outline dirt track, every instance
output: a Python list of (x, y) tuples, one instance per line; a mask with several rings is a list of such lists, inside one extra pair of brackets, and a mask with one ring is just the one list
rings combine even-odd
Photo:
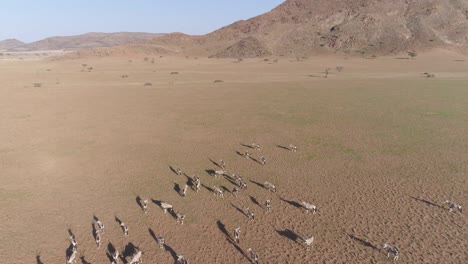
[[(160, 58), (153, 64), (134, 57), (131, 63), (126, 59), (78, 60), (57, 62), (29, 61), (0, 61), (0, 168), (0, 255), (3, 263), (32, 263), (40, 253), (42, 263), (63, 263), (69, 242), (66, 229), (71, 228), (78, 239), (78, 253), (83, 263), (110, 263), (104, 252), (110, 243), (121, 251), (130, 242), (143, 250), (145, 263), (173, 263), (175, 254), (183, 254), (192, 263), (248, 263), (246, 250), (250, 247), (259, 254), (261, 263), (389, 263), (380, 245), (387, 241), (400, 249), (400, 263), (468, 263), (468, 232), (466, 215), (450, 214), (441, 205), (448, 197), (466, 205), (468, 200), (468, 122), (467, 57), (441, 52), (434, 55), (422, 55), (414, 60), (319, 58), (298, 62), (282, 58), (277, 62), (256, 59), (235, 63), (231, 60)], [(248, 188), (237, 200), (228, 193), (224, 199), (216, 198), (207, 190), (215, 185), (231, 190), (234, 186), (227, 179), (215, 179), (205, 171), (217, 168), (213, 162), (225, 159), (229, 174), (236, 172), (247, 179)], [(188, 215), (183, 227), (151, 202), (146, 216), (137, 205), (136, 197), (172, 202), (176, 211)], [(205, 186), (198, 194), (190, 189), (185, 199), (175, 191), (175, 184), (183, 186), (188, 178), (173, 173), (169, 167), (179, 167), (189, 176), (198, 175)], [(98, 251), (92, 236), (92, 215), (99, 217), (106, 225), (103, 245)], [(265, 154), (269, 161), (263, 166), (236, 153), (243, 153), (253, 141), (261, 144), (261, 151), (250, 150), (255, 159)], [(304, 199), (319, 206), (320, 215), (306, 214), (294, 205)], [(236, 226), (242, 227), (240, 248), (236, 248), (228, 240)], [(307, 253), (298, 236), (315, 235), (314, 249)], [(169, 251), (159, 249), (151, 233), (164, 235)], [(114, 217), (128, 223), (131, 237), (125, 239)], [(276, 183), (279, 192), (271, 193), (257, 185), (265, 181)], [(256, 213), (256, 222), (250, 223), (242, 212), (248, 206)], [(272, 199), (272, 212), (267, 215), (262, 207), (266, 199)], [(292, 153), (280, 147), (292, 143), (299, 147), (298, 153)], [(323, 79), (324, 67), (332, 68), (330, 76)], [(436, 78), (424, 78), (422, 72), (436, 73)], [(87, 64), (94, 69), (83, 73), (81, 64)], [(339, 64), (345, 67), (340, 74), (333, 69)], [(42, 83), (42, 87), (33, 87), (33, 83)]]

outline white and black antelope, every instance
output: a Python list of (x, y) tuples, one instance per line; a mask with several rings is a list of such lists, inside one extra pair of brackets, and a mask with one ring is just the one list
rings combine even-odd
[(264, 187), (270, 191), (275, 192), (276, 192), (276, 186), (273, 184), (269, 182), (264, 182)]
[(142, 204), (143, 210), (145, 214), (147, 214), (147, 210), (149, 201), (146, 199), (142, 202)]
[(121, 226), (124, 233), (124, 236), (127, 237), (129, 236), (129, 230), (127, 225), (123, 222), (121, 222), (120, 226)]
[(298, 149), (295, 145), (291, 144), (289, 146), (290, 151), (295, 152), (297, 152), (297, 148)]
[(302, 206), (306, 209), (306, 213), (309, 213), (309, 211), (313, 213), (314, 214), (315, 214), (319, 211), (318, 210), (317, 206), (314, 205), (304, 201), (301, 202)]
[(312, 243), (314, 242), (314, 238), (312, 235), (311, 237), (304, 239), (304, 243), (306, 247), (306, 250), (309, 251), (311, 247), (313, 247)]
[(186, 258), (182, 255), (178, 255), (177, 258), (177, 262), (175, 263), (180, 264), (188, 264), (188, 262)]
[(159, 235), (156, 239), (158, 244), (160, 248), (160, 249), (164, 249), (165, 241), (164, 237), (160, 236)]
[(179, 223), (183, 225), (184, 223), (184, 221), (186, 216), (182, 214), (177, 213), (176, 216), (177, 219), (177, 223)]
[(213, 186), (213, 191), (214, 195), (219, 197), (224, 198), (224, 194), (223, 190), (217, 187), (218, 186)]
[(254, 264), (258, 264), (259, 258), (257, 254), (258, 253), (256, 253), (250, 248), (248, 248), (247, 252), (251, 253), (250, 254), (251, 262)]
[(267, 160), (266, 159), (264, 156), (261, 156), (260, 159), (261, 164), (264, 165), (265, 165)]
[(266, 200), (265, 203), (265, 208), (267, 212), (270, 212), (271, 210), (271, 201), (270, 200)]
[(234, 229), (234, 242), (238, 244), (240, 243), (240, 237), (241, 229), (242, 228), (238, 227)]
[(462, 213), (462, 208), (461, 204), (459, 204), (448, 200), (444, 202), (444, 204), (448, 204), (449, 210), (449, 212), (451, 212), (455, 210), (456, 210), (460, 213)]
[(138, 252), (132, 256), (132, 259), (127, 263), (132, 264), (138, 264), (142, 263), (142, 253), (143, 255), (142, 251), (138, 250)]
[(167, 213), (168, 210), (171, 211), (173, 210), (173, 206), (170, 204), (165, 202), (161, 202), (160, 205), (160, 206), (163, 210), (164, 213)]
[(195, 175), (193, 178), (194, 185), (197, 193), (200, 191), (201, 183), (201, 181), (199, 177)]
[(249, 208), (246, 208), (246, 213), (248, 218), (252, 221), (256, 220), (255, 219), (255, 215), (253, 211)]
[(399, 252), (398, 248), (394, 247), (387, 243), (385, 243), (383, 244), (383, 248), (387, 253), (387, 258), (389, 258), (393, 253), (394, 257), (393, 259), (394, 261), (398, 260), (399, 256)]

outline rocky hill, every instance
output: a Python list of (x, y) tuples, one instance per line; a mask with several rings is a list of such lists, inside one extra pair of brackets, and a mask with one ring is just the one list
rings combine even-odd
[(245, 21), (239, 21), (203, 36), (191, 36), (179, 34), (171, 34), (145, 43), (178, 53), (192, 53), (218, 57), (244, 57), (273, 55), (290, 56), (304, 56), (323, 53), (341, 53), (361, 55), (381, 55), (402, 53), (411, 50), (424, 50), (434, 48), (446, 48), (466, 51), (468, 47), (468, 1), (464, 0), (294, 0), (288, 0), (269, 12)]

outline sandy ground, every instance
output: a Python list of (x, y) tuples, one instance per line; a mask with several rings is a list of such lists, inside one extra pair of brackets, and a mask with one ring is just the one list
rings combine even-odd
[[(247, 247), (258, 253), (261, 263), (390, 263), (380, 246), (386, 241), (400, 248), (400, 263), (468, 263), (468, 227), (466, 214), (449, 213), (442, 204), (447, 198), (468, 205), (468, 58), (448, 52), (420, 55), (414, 60), (404, 60), (393, 57), (372, 59), (342, 58), (314, 58), (299, 62), (280, 57), (278, 62), (255, 59), (235, 63), (231, 60), (168, 58), (156, 58), (154, 65), (140, 58), (57, 61), (0, 61), (0, 222), (0, 254), (2, 263), (64, 263), (69, 245), (67, 229), (71, 229), (77, 237), (79, 263), (111, 263), (105, 253), (110, 246), (130, 254), (131, 244), (142, 249), (144, 263), (173, 263), (176, 254), (182, 254), (192, 263), (249, 263)], [(235, 186), (227, 179), (214, 178), (205, 171), (216, 169), (219, 159), (226, 160), (228, 174), (237, 173), (247, 179), (248, 187), (237, 199), (227, 192), (225, 199), (215, 197), (209, 190), (215, 185), (230, 190)], [(187, 214), (185, 224), (181, 225), (151, 201), (146, 216), (138, 205), (137, 197), (173, 203), (176, 212)], [(185, 199), (175, 190), (189, 179), (171, 172), (171, 166), (181, 168), (188, 176), (199, 175), (204, 186), (199, 194), (190, 189)], [(92, 223), (94, 215), (103, 221), (106, 227), (101, 248), (97, 248), (93, 238)], [(265, 167), (241, 156), (252, 142), (260, 143), (261, 151), (250, 150), (254, 159), (264, 155), (268, 160)], [(318, 215), (307, 214), (296, 205), (303, 200), (316, 204), (321, 211)], [(313, 249), (307, 252), (300, 239), (310, 235), (316, 236)], [(240, 246), (231, 243), (233, 228), (242, 228)], [(167, 250), (159, 249), (153, 235), (162, 235), (166, 238)], [(274, 183), (279, 191), (272, 193), (258, 185), (266, 181)], [(257, 214), (254, 222), (249, 222), (243, 211), (248, 206)], [(129, 238), (124, 237), (116, 217), (129, 225)], [(297, 154), (281, 148), (291, 143), (299, 147)], [(272, 200), (272, 212), (266, 213), (263, 206), (266, 199)], [(328, 78), (323, 78), (326, 66), (332, 69)], [(435, 78), (424, 78), (423, 72), (435, 73)], [(342, 73), (335, 70), (335, 66), (344, 66)], [(83, 64), (94, 69), (83, 70)]]

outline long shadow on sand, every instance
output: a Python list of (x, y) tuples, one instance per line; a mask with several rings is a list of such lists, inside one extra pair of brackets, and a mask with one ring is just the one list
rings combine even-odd
[(293, 242), (300, 243), (298, 242), (303, 241), (303, 239), (296, 234), (296, 233), (289, 229), (286, 229), (282, 230), (276, 230), (276, 231), (279, 235), (287, 238), (293, 241)]
[(411, 196), (409, 197), (419, 202), (421, 202), (429, 206), (432, 206), (437, 207), (443, 209), (445, 208), (441, 206), (434, 203), (430, 201), (418, 198)]
[(372, 248), (374, 250), (379, 250), (376, 246), (369, 242), (355, 236), (351, 234), (346, 233), (346, 235), (352, 239), (353, 240), (366, 247)]
[(81, 256), (80, 258), (81, 262), (81, 264), (91, 264), (91, 262), (86, 261), (85, 256)]
[(281, 198), (279, 199), (282, 200), (284, 202), (288, 203), (288, 204), (297, 208), (302, 208), (302, 205), (297, 202), (288, 200)]
[(291, 149), (285, 146), (280, 145), (276, 145), (276, 147), (290, 151), (291, 151)]
[(178, 257), (176, 252), (175, 252), (173, 248), (166, 244), (164, 244), (165, 251), (170, 253), (174, 260), (175, 261), (177, 261)]
[(265, 186), (261, 183), (251, 180), (249, 180), (250, 182), (258, 186), (263, 189), (265, 189)]
[(245, 216), (248, 217), (248, 215), (243, 210), (236, 206), (232, 203), (231, 202), (231, 206), (232, 206), (238, 211)]

